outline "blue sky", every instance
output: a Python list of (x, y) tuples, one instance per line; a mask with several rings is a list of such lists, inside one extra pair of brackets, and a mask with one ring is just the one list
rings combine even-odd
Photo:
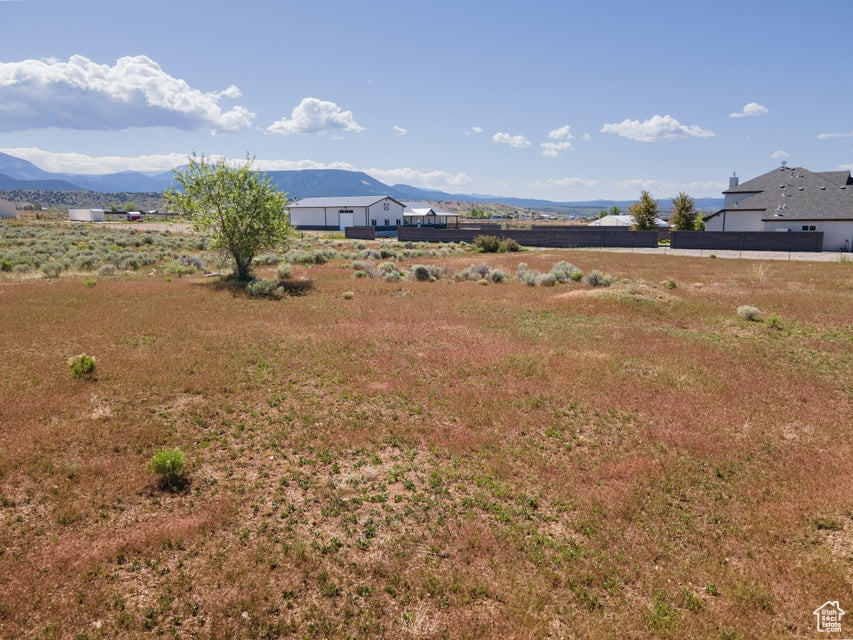
[(483, 193), (557, 200), (635, 199), (643, 187), (662, 198), (684, 191), (695, 197), (719, 197), (733, 171), (745, 179), (766, 172), (783, 161), (818, 171), (853, 168), (853, 85), (850, 81), (853, 11), (851, 0), (714, 2), (556, 1), (286, 1), (150, 0), (143, 2), (0, 0), (0, 151), (28, 159), (46, 170), (85, 173), (166, 170), (181, 163), (191, 151), (238, 160), (252, 155), (260, 169), (347, 168), (362, 170), (389, 184), (403, 183), (464, 193)]

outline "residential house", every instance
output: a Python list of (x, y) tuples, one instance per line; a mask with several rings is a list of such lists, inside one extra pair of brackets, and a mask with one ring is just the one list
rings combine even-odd
[(814, 172), (801, 167), (783, 166), (741, 184), (735, 175), (730, 179), (728, 190), (724, 191), (724, 208), (705, 218), (705, 231), (712, 231), (823, 232), (823, 251), (849, 250), (853, 244), (853, 180), (849, 171)]

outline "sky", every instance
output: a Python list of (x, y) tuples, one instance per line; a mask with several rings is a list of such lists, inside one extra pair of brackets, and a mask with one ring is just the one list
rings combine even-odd
[(765, 173), (783, 162), (817, 171), (853, 169), (853, 84), (851, 74), (853, 3), (849, 0), (646, 1), (362, 0), (197, 1), (0, 0), (0, 151), (21, 157), (48, 171), (96, 174), (127, 170), (154, 172), (180, 166), (192, 152), (241, 162), (250, 157), (259, 170), (338, 168), (364, 171), (387, 184), (405, 184), (448, 191), (568, 201), (637, 198), (642, 188), (663, 199), (683, 191), (694, 197), (720, 197), (734, 171), (743, 180)]

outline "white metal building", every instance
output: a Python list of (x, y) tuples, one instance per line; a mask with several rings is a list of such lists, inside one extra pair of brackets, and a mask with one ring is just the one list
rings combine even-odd
[(103, 209), (69, 209), (68, 215), (70, 221), (95, 222), (105, 222), (105, 213)]
[(389, 196), (352, 196), (350, 197), (304, 198), (296, 201), (288, 206), (291, 224), (297, 229), (308, 230), (343, 230), (348, 227), (362, 226), (389, 227), (403, 225), (404, 204)]

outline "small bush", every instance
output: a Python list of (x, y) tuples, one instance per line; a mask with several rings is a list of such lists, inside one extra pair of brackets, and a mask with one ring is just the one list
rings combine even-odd
[(44, 263), (41, 267), (41, 272), (48, 278), (55, 278), (59, 276), (63, 269), (63, 265), (57, 262), (52, 261)]
[(779, 330), (783, 327), (781, 327), (780, 319), (778, 315), (774, 313), (769, 316), (768, 320), (768, 324), (771, 328)]
[(492, 269), (488, 274), (488, 279), (495, 283), (503, 283), (509, 280), (510, 276), (505, 271), (498, 269)]
[(69, 359), (69, 365), (74, 378), (91, 378), (94, 374), (96, 366), (96, 362), (94, 357), (83, 353)]
[(676, 281), (673, 279), (668, 279), (666, 282), (666, 286), (670, 289), (674, 289), (678, 286), (677, 285)]
[(580, 282), (582, 279), (584, 274), (581, 270), (577, 270), (577, 271), (572, 272), (571, 277), (572, 280), (576, 282)]
[(750, 305), (743, 305), (737, 308), (737, 315), (743, 319), (752, 322), (757, 322), (761, 321), (761, 315), (760, 311), (757, 307)]
[(253, 297), (273, 299), (277, 299), (282, 296), (281, 285), (280, 281), (273, 279), (257, 279), (250, 282), (246, 285), (246, 292), (249, 296)]
[(519, 279), (527, 285), (532, 287), (536, 285), (537, 272), (530, 270), (525, 270), (519, 273)]
[(353, 299), (354, 295), (355, 295), (353, 291), (346, 291), (344, 292), (343, 292), (342, 296), (345, 300), (349, 300)]
[(89, 278), (83, 282), (84, 285), (88, 287), (95, 287), (97, 284), (96, 280)]
[(111, 276), (115, 274), (116, 269), (114, 265), (109, 263), (101, 266), (97, 271), (97, 275), (102, 276)]
[(597, 270), (593, 270), (582, 278), (583, 282), (594, 287), (607, 287), (611, 285), (613, 281), (613, 277), (607, 274), (605, 274)]
[(540, 274), (534, 278), (537, 285), (549, 287), (557, 285), (557, 277), (552, 273), (545, 274)]
[(276, 274), (279, 279), (285, 280), (290, 278), (292, 274), (292, 265), (286, 262), (278, 264), (276, 270)]
[(522, 251), (522, 248), (517, 241), (511, 238), (505, 238), (501, 240), (498, 249), (498, 253), (517, 252)]
[(477, 251), (485, 253), (497, 253), (500, 249), (501, 241), (497, 236), (479, 235), (474, 238), (473, 243)]
[(482, 263), (482, 264), (471, 265), (456, 274), (456, 278), (461, 280), (476, 281), (486, 278), (491, 270), (490, 266), (487, 264)]
[(273, 253), (264, 253), (254, 258), (254, 262), (259, 265), (275, 265), (279, 264), (281, 260), (281, 256), (277, 254)]
[(153, 456), (149, 464), (151, 470), (158, 475), (160, 484), (162, 488), (169, 488), (176, 489), (184, 487), (187, 481), (186, 474), (186, 461), (184, 453), (178, 449), (162, 449)]
[(415, 280), (423, 282), (425, 281), (429, 281), (430, 277), (430, 272), (428, 267), (424, 265), (415, 265), (410, 268), (410, 272), (412, 276)]
[[(565, 283), (571, 280), (577, 281), (583, 275), (580, 269), (574, 265), (565, 261), (560, 261), (553, 265), (550, 273), (555, 276), (556, 280), (561, 283)], [(580, 274), (576, 279), (575, 274)]]

